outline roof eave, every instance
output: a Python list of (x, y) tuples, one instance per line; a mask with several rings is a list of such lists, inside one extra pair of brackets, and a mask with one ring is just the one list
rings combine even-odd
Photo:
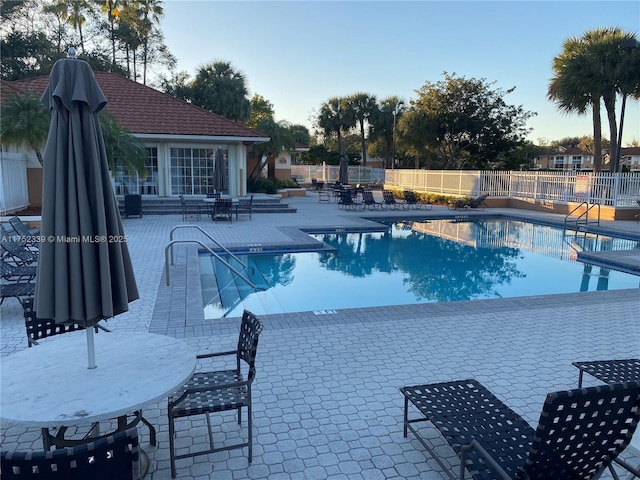
[(142, 140), (180, 141), (211, 142), (221, 142), (242, 143), (246, 142), (259, 143), (265, 143), (269, 141), (271, 137), (252, 137), (230, 136), (189, 135), (156, 134), (145, 134), (133, 133), (134, 136)]

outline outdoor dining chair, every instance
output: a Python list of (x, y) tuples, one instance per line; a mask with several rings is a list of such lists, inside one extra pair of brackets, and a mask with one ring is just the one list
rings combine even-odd
[[(184, 386), (182, 391), (168, 398), (168, 414), (171, 472), (172, 478), (176, 476), (176, 460), (216, 452), (248, 447), (248, 462), (252, 462), (252, 404), (251, 385), (256, 375), (255, 362), (259, 337), (263, 329), (260, 319), (245, 309), (241, 322), (238, 342), (236, 350), (197, 355), (198, 360), (217, 357), (234, 356), (236, 365), (233, 369), (196, 372)], [(177, 455), (175, 441), (177, 419), (196, 415), (205, 415), (209, 439), (209, 449)], [(247, 408), (247, 441), (215, 447), (209, 413), (237, 410), (237, 422), (240, 426), (242, 408)]]
[(133, 428), (125, 431), (120, 431), (113, 434), (68, 448), (62, 448), (50, 451), (37, 451), (33, 452), (19, 451), (14, 452), (2, 451), (0, 455), (0, 466), (3, 480), (114, 480), (137, 480), (141, 478), (140, 461), (140, 455), (137, 430)]
[(217, 221), (219, 219), (224, 219), (228, 220), (232, 223), (232, 218), (233, 202), (231, 198), (219, 198), (212, 204), (214, 205), (212, 215), (214, 221)]
[(249, 201), (243, 200), (239, 200), (239, 201), (236, 207), (236, 221), (240, 215), (248, 215), (250, 220), (252, 219), (253, 207), (254, 195), (251, 195)]
[[(414, 426), (418, 422), (428, 422), (436, 428), (460, 458), (459, 478), (464, 479), (466, 470), (477, 480), (501, 478), (506, 480), (595, 479), (607, 468), (617, 478), (611, 464), (630, 442), (640, 417), (640, 383), (634, 382), (555, 392), (547, 394), (536, 429), (506, 405), (475, 379), (464, 380), (399, 388), (404, 396), (404, 437), (410, 429), (448, 475), (453, 476)], [(409, 403), (415, 406), (422, 416), (409, 419)]]
[(201, 220), (201, 212), (200, 205), (191, 203), (189, 203), (185, 200), (184, 195), (180, 195), (179, 197), (181, 205), (182, 215), (182, 220), (187, 220), (191, 216), (195, 216), (197, 220)]
[(37, 269), (36, 265), (17, 266), (5, 261), (0, 261), (0, 275), (2, 279), (10, 283), (21, 282), (25, 281), (29, 282), (36, 277)]

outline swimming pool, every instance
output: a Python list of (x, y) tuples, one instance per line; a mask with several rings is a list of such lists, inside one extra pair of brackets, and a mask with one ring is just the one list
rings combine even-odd
[[(324, 250), (309, 252), (279, 252), (237, 255), (248, 268), (248, 277), (261, 291), (255, 292), (211, 255), (200, 255), (200, 262), (205, 318), (240, 316), (245, 308), (257, 314), (320, 311), (348, 308), (555, 294), (597, 290), (639, 288), (640, 277), (576, 261), (579, 251), (640, 250), (640, 242), (506, 219), (480, 219), (473, 221), (450, 220), (388, 221), (380, 232), (313, 234), (326, 245)], [(226, 259), (235, 266), (235, 260)]]

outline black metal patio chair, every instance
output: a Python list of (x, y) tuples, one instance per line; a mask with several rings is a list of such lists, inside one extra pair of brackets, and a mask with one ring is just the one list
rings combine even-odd
[(236, 207), (236, 219), (238, 219), (239, 215), (248, 215), (250, 220), (252, 219), (254, 195), (251, 195), (248, 201), (240, 199)]
[[(464, 380), (399, 388), (404, 396), (404, 437), (410, 429), (452, 479), (453, 477), (414, 426), (417, 422), (431, 422), (460, 458), (459, 478), (463, 479), (467, 470), (474, 479), (486, 480), (500, 478), (507, 480), (590, 479), (598, 478), (606, 468), (615, 474), (611, 464), (630, 442), (640, 417), (640, 383), (634, 382), (548, 393), (535, 431), (523, 418), (508, 407), (475, 379)], [(417, 408), (423, 417), (408, 419), (409, 402)]]
[(183, 220), (187, 220), (190, 217), (194, 217), (198, 220), (202, 219), (201, 218), (201, 206), (197, 204), (191, 202), (187, 202), (183, 195), (179, 195), (180, 203), (181, 203), (182, 217)]
[[(171, 472), (172, 478), (176, 476), (176, 460), (215, 452), (248, 447), (248, 462), (252, 462), (252, 404), (251, 385), (256, 375), (255, 362), (259, 337), (263, 329), (260, 319), (245, 309), (242, 318), (238, 342), (236, 350), (198, 355), (199, 360), (216, 357), (235, 356), (236, 364), (235, 369), (196, 372), (184, 386), (183, 391), (170, 396), (168, 402), (168, 414)], [(209, 439), (209, 449), (177, 455), (175, 444), (175, 423), (177, 419), (196, 415), (206, 415)], [(240, 425), (242, 408), (247, 408), (247, 440), (239, 443), (215, 446), (209, 417), (210, 413), (236, 410), (238, 423)]]
[(449, 208), (455, 210), (468, 209), (478, 209), (482, 210), (487, 207), (486, 200), (488, 198), (488, 194), (484, 193), (473, 199), (455, 199), (453, 202), (449, 203)]
[(233, 219), (233, 202), (231, 198), (218, 198), (213, 204), (212, 218), (214, 221), (218, 221), (218, 219), (229, 220), (231, 223)]
[[(609, 384), (636, 382), (640, 382), (640, 359), (615, 359), (613, 360), (604, 360), (575, 362), (571, 363), (579, 370), (578, 386), (582, 388), (584, 372), (603, 382)], [(632, 466), (618, 457), (613, 461), (624, 468), (636, 477), (640, 478), (640, 469)]]
[(414, 191), (410, 190), (404, 190), (403, 194), (405, 202), (404, 203), (405, 208), (420, 209), (425, 209), (429, 210), (432, 209), (432, 205), (428, 203), (420, 201), (418, 197)]
[(141, 478), (140, 455), (137, 430), (133, 428), (125, 431), (120, 431), (104, 437), (72, 447), (46, 451), (24, 452), (17, 452), (2, 451), (0, 455), (0, 466), (3, 480), (117, 480), (137, 480)]

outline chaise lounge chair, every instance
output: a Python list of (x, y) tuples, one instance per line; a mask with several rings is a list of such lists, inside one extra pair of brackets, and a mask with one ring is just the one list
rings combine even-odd
[(383, 196), (382, 208), (385, 209), (385, 208), (392, 209), (397, 209), (403, 206), (403, 202), (398, 202), (395, 197), (392, 191), (388, 190), (382, 190)]
[(418, 209), (422, 208), (430, 210), (432, 207), (432, 205), (428, 203), (419, 201), (419, 200), (415, 192), (411, 190), (404, 190), (403, 195), (405, 200), (404, 204), (406, 208)]
[[(463, 479), (467, 470), (474, 479), (573, 479), (596, 479), (606, 469), (614, 472), (611, 464), (630, 442), (640, 417), (640, 383), (634, 382), (548, 393), (535, 431), (523, 418), (508, 407), (475, 379), (400, 388), (404, 396), (404, 437), (410, 429), (448, 475), (453, 476), (424, 440), (413, 425), (417, 422), (430, 421), (460, 457), (459, 479)], [(409, 402), (423, 414), (420, 418), (408, 419)]]
[(382, 203), (375, 200), (375, 198), (371, 189), (364, 189), (362, 194), (363, 196), (363, 209), (368, 208), (372, 210), (377, 208), (382, 209)]
[(472, 209), (483, 209), (488, 206), (485, 201), (488, 197), (488, 194), (481, 194), (481, 195), (472, 200), (464, 199), (457, 199), (449, 204), (449, 208), (456, 210), (471, 208)]
[(342, 188), (340, 191), (340, 197), (338, 203), (338, 208), (345, 209), (357, 209), (364, 208), (363, 204), (354, 200), (353, 195), (352, 197), (351, 189), (347, 188)]

